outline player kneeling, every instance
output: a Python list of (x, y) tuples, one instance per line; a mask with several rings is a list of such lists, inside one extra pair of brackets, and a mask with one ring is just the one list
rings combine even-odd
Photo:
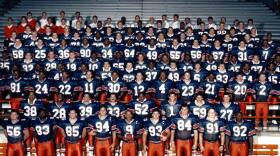
[(121, 145), (122, 145), (121, 149), (122, 156), (136, 156), (137, 154), (137, 138), (139, 138), (141, 134), (142, 126), (141, 122), (133, 117), (133, 114), (131, 110), (127, 110), (125, 113), (125, 119), (121, 120), (117, 125), (118, 131), (117, 130), (118, 136), (122, 141)]
[(188, 107), (184, 105), (184, 106), (181, 107), (180, 114), (172, 118), (171, 134), (170, 141), (172, 149), (175, 150), (177, 156), (190, 156), (192, 155), (192, 151), (197, 149), (198, 137), (198, 133), (199, 123), (197, 117), (192, 114), (190, 114)]

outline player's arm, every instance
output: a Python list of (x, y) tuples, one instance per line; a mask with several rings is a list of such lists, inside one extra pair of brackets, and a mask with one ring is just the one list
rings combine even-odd
[(170, 137), (170, 141), (172, 150), (175, 150), (175, 131), (173, 128), (171, 131)]
[(165, 141), (170, 137), (171, 133), (169, 128), (167, 129), (166, 129), (162, 135), (161, 140), (164, 141)]
[(24, 141), (28, 139), (29, 137), (29, 132), (28, 128), (25, 128), (23, 131), (24, 137)]
[(85, 128), (83, 128), (82, 133), (82, 139), (84, 139), (86, 137), (87, 133), (87, 129)]
[(223, 150), (225, 143), (225, 134), (226, 133), (222, 132), (220, 134), (220, 143), (221, 141), (220, 147), (220, 151), (224, 151)]
[(146, 146), (147, 140), (148, 131), (146, 130), (145, 129), (142, 137), (143, 141), (143, 145), (142, 154), (145, 155), (147, 148), (147, 144)]
[(200, 149), (202, 153), (204, 151), (203, 140), (203, 133), (201, 132), (199, 132), (199, 139)]
[(199, 134), (198, 130), (193, 130), (194, 135), (193, 146), (193, 150), (196, 150), (197, 148), (199, 138)]
[(112, 134), (112, 144), (110, 148), (111, 148), (111, 152), (114, 152), (116, 144), (116, 137), (117, 139), (116, 131), (113, 131)]

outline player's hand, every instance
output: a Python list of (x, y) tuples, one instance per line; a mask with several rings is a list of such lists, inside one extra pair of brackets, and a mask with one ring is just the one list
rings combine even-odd
[(167, 136), (161, 136), (161, 141), (163, 141), (163, 142), (167, 140)]
[(205, 149), (203, 145), (200, 146), (200, 150), (202, 153)]
[(175, 151), (176, 146), (175, 148), (175, 142), (171, 142), (171, 150), (174, 151)]
[(110, 147), (111, 152), (114, 152), (115, 150), (115, 144), (113, 142)]
[(222, 152), (223, 152), (224, 148), (225, 147), (221, 145), (219, 148), (219, 151)]
[(145, 156), (148, 148), (145, 144), (144, 146), (143, 144), (142, 155)]
[(95, 136), (96, 134), (96, 130), (92, 129), (88, 134), (92, 136)]
[(197, 144), (193, 144), (192, 149), (194, 151), (198, 150), (197, 149)]

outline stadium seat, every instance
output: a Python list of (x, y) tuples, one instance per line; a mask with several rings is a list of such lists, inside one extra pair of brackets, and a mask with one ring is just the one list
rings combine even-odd
[(255, 144), (254, 147), (254, 153), (252, 154), (257, 155), (261, 155), (265, 156), (268, 155), (273, 156), (277, 156), (279, 152), (278, 149), (278, 145), (272, 144)]

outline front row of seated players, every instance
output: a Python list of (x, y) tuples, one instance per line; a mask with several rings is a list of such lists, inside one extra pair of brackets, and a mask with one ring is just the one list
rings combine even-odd
[[(59, 155), (65, 152), (66, 156), (83, 156), (83, 145), (89, 144), (86, 149), (86, 153), (90, 155), (103, 156), (111, 156), (121, 148), (120, 152), (124, 156), (128, 156), (143, 155), (147, 153), (148, 156), (164, 156), (165, 150), (169, 148), (179, 156), (189, 156), (194, 152), (200, 151), (206, 156), (219, 156), (223, 152), (235, 156), (247, 156), (249, 152), (252, 153), (253, 137), (255, 133), (254, 125), (251, 122), (243, 120), (239, 106), (235, 103), (231, 102), (229, 94), (225, 94), (222, 102), (216, 105), (211, 104), (204, 100), (202, 95), (197, 95), (194, 101), (187, 105), (177, 98), (177, 94), (170, 92), (168, 100), (162, 102), (160, 109), (156, 106), (154, 101), (146, 98), (144, 93), (139, 93), (139, 97), (127, 105), (118, 102), (115, 94), (110, 95), (109, 102), (102, 104), (96, 102), (92, 102), (87, 94), (85, 94), (81, 103), (67, 103), (60, 93), (56, 101), (44, 106), (40, 101), (36, 100), (33, 92), (30, 92), (28, 99), (21, 104), (21, 114), (17, 111), (13, 110), (10, 115), (10, 119), (5, 120), (1, 123), (5, 130), (5, 134), (8, 138), (7, 155), (10, 156), (30, 154), (30, 143), (34, 139), (37, 156), (51, 156), (55, 155)], [(59, 133), (61, 138), (57, 140)]]

